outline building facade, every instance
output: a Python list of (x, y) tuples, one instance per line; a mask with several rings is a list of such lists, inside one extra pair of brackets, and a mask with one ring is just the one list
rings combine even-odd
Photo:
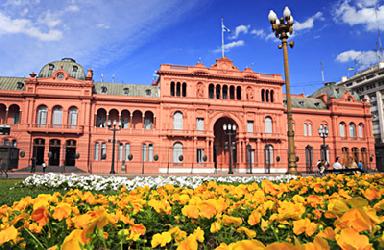
[[(115, 150), (115, 167), (117, 173), (137, 174), (142, 173), (227, 173), (231, 161), (234, 173), (285, 173), (287, 169), (287, 123), (285, 99), (282, 89), (284, 82), (280, 74), (259, 74), (248, 68), (241, 71), (227, 58), (218, 59), (210, 68), (200, 63), (193, 66), (184, 66), (163, 64), (158, 71), (158, 79), (151, 85), (123, 84), (93, 81), (93, 70), (86, 70), (69, 57), (46, 64), (38, 74), (31, 73), (28, 77), (0, 77), (0, 123), (11, 127), (10, 135), (0, 135), (3, 143), (16, 145), (20, 150), (19, 168), (27, 167), (35, 157), (37, 165), (45, 161), (50, 166), (64, 166), (68, 169), (75, 166), (87, 172), (96, 173), (107, 173), (111, 170), (112, 155)], [(346, 165), (351, 160), (361, 160), (366, 168), (375, 168), (374, 141), (372, 135), (370, 104), (349, 93), (346, 88), (328, 85), (315, 92), (312, 96), (294, 95), (292, 101), (298, 171), (312, 171), (317, 160), (322, 157), (333, 163), (336, 156), (341, 156)], [(321, 151), (323, 143), (317, 132), (319, 126), (328, 126), (329, 134), (325, 141), (327, 151)], [(113, 151), (113, 134), (108, 125), (115, 123), (119, 129), (116, 133), (116, 145)], [(223, 130), (223, 124), (235, 125), (236, 129), (231, 135)]]
[(375, 142), (377, 168), (382, 171), (384, 171), (384, 99), (384, 62), (381, 62), (367, 69), (357, 73), (353, 76), (349, 78), (345, 77), (338, 83), (339, 86), (343, 86), (347, 87), (350, 91), (357, 94), (361, 99), (365, 99), (370, 102), (371, 106), (372, 120), (372, 130)]

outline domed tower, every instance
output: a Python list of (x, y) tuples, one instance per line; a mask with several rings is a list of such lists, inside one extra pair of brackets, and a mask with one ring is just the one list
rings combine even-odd
[[(53, 72), (55, 72), (59, 70), (65, 71), (68, 75), (76, 79), (81, 80), (85, 80), (85, 72), (83, 66), (77, 63), (74, 59), (70, 58), (63, 58), (62, 60), (58, 61), (54, 61), (47, 64), (41, 69), (38, 75), (39, 78), (48, 78), (52, 77)], [(64, 75), (57, 74), (57, 78), (59, 78)]]

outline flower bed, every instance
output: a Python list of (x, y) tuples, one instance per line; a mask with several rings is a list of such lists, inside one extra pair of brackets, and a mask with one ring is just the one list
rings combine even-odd
[(52, 195), (41, 194), (36, 198), (26, 197), (10, 206), (5, 205), (0, 208), (0, 248), (55, 249), (158, 249), (288, 249), (384, 249), (384, 243), (384, 187), (384, 174), (356, 176), (332, 175), (321, 178), (311, 177), (292, 179), (288, 182), (274, 182), (267, 180), (242, 184), (221, 183), (217, 181), (206, 181), (193, 188), (178, 183), (168, 184), (154, 188), (146, 186), (129, 190), (124, 186), (114, 195), (96, 194), (89, 191), (71, 190), (64, 194), (56, 193)]
[(41, 187), (67, 189), (77, 189), (93, 191), (105, 191), (118, 190), (123, 186), (128, 190), (132, 190), (138, 187), (142, 187), (146, 186), (153, 188), (170, 184), (180, 187), (184, 187), (195, 188), (204, 182), (215, 181), (222, 183), (243, 183), (260, 182), (265, 179), (277, 182), (285, 182), (297, 177), (292, 175), (268, 176), (248, 176), (244, 177), (236, 176), (221, 177), (187, 176), (163, 176), (153, 177), (149, 176), (143, 177), (138, 176), (132, 179), (126, 177), (118, 176), (79, 175), (66, 175), (49, 173), (44, 175), (33, 175), (28, 177), (21, 183), (20, 187)]

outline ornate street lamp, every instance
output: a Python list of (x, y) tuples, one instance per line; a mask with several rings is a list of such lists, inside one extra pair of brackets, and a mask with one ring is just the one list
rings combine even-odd
[(229, 123), (227, 124), (223, 124), (223, 130), (226, 135), (228, 135), (228, 145), (230, 162), (229, 163), (229, 170), (228, 174), (233, 174), (232, 166), (233, 164), (233, 160), (232, 139), (232, 135), (236, 134), (236, 124), (233, 124)]
[(319, 136), (323, 139), (322, 149), (323, 159), (327, 162), (328, 162), (327, 155), (327, 150), (326, 152), (327, 147), (325, 143), (325, 138), (327, 138), (329, 133), (329, 130), (327, 126), (322, 124), (319, 128), (318, 131)]
[(119, 131), (121, 128), (120, 122), (118, 125), (115, 119), (113, 122), (113, 124), (112, 125), (110, 120), (109, 120), (107, 125), (109, 130), (113, 131), (112, 146), (112, 156), (111, 169), (110, 174), (116, 174), (114, 166), (115, 162), (115, 153), (116, 135), (116, 131)]
[[(284, 64), (285, 80), (286, 89), (287, 109), (288, 131), (287, 133), (288, 137), (288, 174), (298, 174), (297, 169), (295, 149), (294, 136), (292, 114), (292, 104), (290, 90), (289, 66), (288, 59), (288, 41), (289, 35), (292, 35), (293, 31), (293, 18), (290, 11), (286, 6), (283, 12), (283, 17), (279, 19), (274, 11), (270, 10), (268, 17), (268, 19), (272, 26), (272, 30), (277, 38), (281, 40), (281, 44), (277, 47), (280, 49), (283, 49)], [(290, 40), (289, 45), (293, 49), (294, 42)]]

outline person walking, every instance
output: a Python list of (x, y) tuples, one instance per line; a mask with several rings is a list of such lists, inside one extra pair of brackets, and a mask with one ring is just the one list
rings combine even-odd
[(32, 157), (31, 160), (31, 168), (30, 172), (33, 173), (36, 171), (36, 161), (35, 157)]
[(339, 157), (336, 157), (336, 160), (334, 164), (333, 165), (333, 169), (338, 170), (339, 169), (343, 169), (343, 167), (339, 161), (340, 160)]
[(42, 164), (43, 173), (45, 174), (47, 166), (44, 160)]

